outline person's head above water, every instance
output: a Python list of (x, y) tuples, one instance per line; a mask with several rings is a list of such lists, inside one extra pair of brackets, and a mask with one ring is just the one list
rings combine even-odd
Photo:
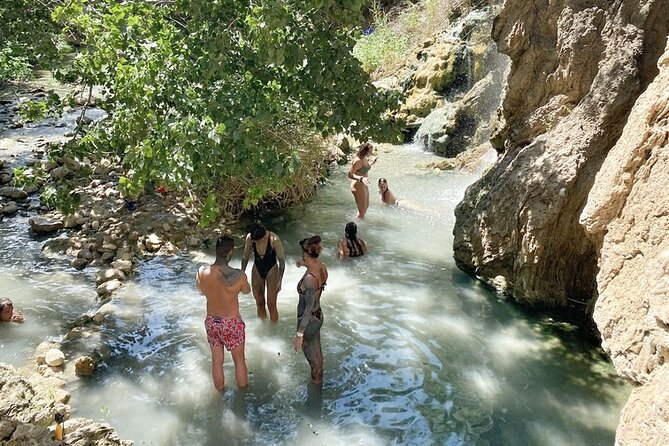
[(307, 254), (313, 258), (317, 258), (322, 250), (321, 244), (321, 238), (319, 235), (315, 235), (304, 239), (299, 242), (301, 248), (303, 252)]
[(13, 304), (11, 300), (7, 298), (0, 298), (0, 321), (4, 322), (8, 322), (12, 320), (13, 312), (14, 314), (13, 308)]
[(227, 259), (230, 255), (234, 248), (234, 239), (228, 235), (224, 235), (218, 239), (216, 245), (216, 254), (218, 259)]
[(388, 189), (388, 183), (386, 179), (384, 178), (379, 178), (378, 182), (378, 186), (380, 191), (384, 191)]
[(356, 240), (357, 238), (357, 226), (354, 222), (350, 222), (346, 224), (345, 228), (345, 232), (346, 238), (347, 238), (351, 240)]
[(262, 223), (257, 222), (252, 225), (251, 226), (249, 231), (251, 236), (251, 240), (257, 241), (261, 239), (265, 236), (267, 229)]
[(360, 158), (366, 157), (366, 156), (370, 155), (373, 149), (373, 146), (370, 142), (366, 142), (362, 144), (361, 145), (356, 155)]

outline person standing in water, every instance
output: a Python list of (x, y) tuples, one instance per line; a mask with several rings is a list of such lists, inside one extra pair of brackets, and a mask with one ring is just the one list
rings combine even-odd
[(295, 351), (302, 350), (311, 368), (311, 379), (314, 384), (320, 384), (323, 380), (323, 355), (321, 345), (320, 331), (323, 324), (323, 316), (320, 303), (320, 299), (328, 277), (327, 267), (317, 258), (322, 250), (320, 236), (315, 235), (299, 242), (302, 252), (302, 260), (297, 262), (297, 266), (306, 266), (307, 270), (297, 285), (297, 290), (299, 297), (297, 309), (297, 329), (294, 344)]
[(366, 242), (362, 239), (357, 237), (357, 225), (353, 222), (348, 222), (345, 227), (345, 237), (339, 240), (337, 252), (339, 258), (358, 257), (367, 254), (367, 247)]
[(285, 269), (285, 256), (281, 240), (277, 235), (270, 231), (262, 224), (256, 222), (251, 228), (247, 236), (242, 260), (241, 269), (245, 271), (252, 249), (254, 256), (254, 264), (251, 275), (251, 284), (257, 307), (257, 314), (262, 320), (267, 318), (266, 305), (269, 310), (270, 320), (274, 322), (278, 321), (277, 297), (282, 285), (282, 280)]
[(352, 180), (351, 182), (350, 189), (354, 197), (358, 211), (357, 218), (363, 219), (369, 206), (369, 182), (368, 173), (371, 168), (376, 162), (377, 158), (369, 162), (368, 157), (372, 154), (373, 146), (371, 143), (367, 142), (361, 145), (352, 163), (347, 176)]
[(398, 205), (398, 200), (392, 191), (389, 190), (387, 180), (384, 178), (379, 178), (378, 183), (379, 195), (382, 202), (389, 205)]
[(216, 260), (211, 266), (201, 266), (196, 274), (196, 284), (199, 291), (207, 298), (207, 315), (204, 322), (212, 357), (212, 375), (215, 388), (219, 391), (223, 391), (225, 382), (223, 367), (225, 353), (224, 348), (231, 352), (235, 368), (235, 374), (237, 385), (241, 388), (248, 386), (248, 372), (245, 360), (245, 324), (239, 312), (239, 305), (238, 296), (240, 292), (246, 294), (252, 291), (244, 272), (228, 265), (234, 249), (234, 240), (226, 235), (218, 239), (216, 246)]
[(0, 298), (0, 322), (15, 322), (20, 323), (24, 322), (24, 318), (20, 311), (14, 309), (12, 301), (8, 298)]

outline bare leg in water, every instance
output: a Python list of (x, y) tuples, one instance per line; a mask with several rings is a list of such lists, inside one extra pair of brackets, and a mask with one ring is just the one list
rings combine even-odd
[(279, 269), (275, 265), (268, 273), (266, 279), (262, 278), (254, 266), (252, 273), (252, 289), (257, 307), (257, 314), (260, 319), (267, 319), (267, 310), (269, 310), (270, 320), (277, 323), (279, 317), (278, 312), (277, 303), (279, 279)]
[(357, 219), (363, 219), (369, 206), (369, 191), (368, 187), (365, 183), (358, 181), (353, 181), (351, 185), (351, 191), (355, 199), (356, 205), (358, 210)]
[(266, 302), (265, 293), (266, 283), (265, 279), (262, 278), (258, 272), (255, 265), (252, 270), (252, 276), (251, 278), (253, 295), (255, 299), (257, 307), (257, 316), (261, 319), (267, 319)]

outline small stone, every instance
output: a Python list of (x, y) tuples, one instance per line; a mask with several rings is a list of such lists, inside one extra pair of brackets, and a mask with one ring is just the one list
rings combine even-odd
[(91, 228), (95, 231), (97, 231), (99, 229), (100, 225), (100, 221), (98, 220), (94, 220), (91, 224)]
[(23, 189), (12, 187), (2, 187), (0, 190), (0, 196), (14, 200), (24, 200), (29, 196)]
[(56, 179), (54, 180), (62, 179), (68, 176), (70, 172), (66, 166), (61, 166), (54, 168), (50, 173), (51, 178)]
[(105, 319), (105, 314), (101, 312), (97, 312), (92, 318), (92, 321), (97, 324), (101, 324)]
[(94, 373), (96, 366), (94, 360), (89, 356), (81, 356), (75, 360), (75, 373), (80, 376), (90, 376)]
[(85, 249), (81, 249), (77, 254), (77, 257), (83, 259), (88, 260), (92, 260), (93, 258), (93, 254), (89, 249), (83, 248)]
[(65, 358), (63, 352), (56, 348), (52, 348), (46, 352), (45, 357), (45, 362), (48, 366), (53, 367), (57, 367), (63, 364)]
[(114, 291), (122, 286), (122, 284), (118, 279), (114, 279), (99, 285), (96, 289), (97, 294), (102, 297), (106, 296), (110, 294)]
[(154, 233), (152, 233), (147, 237), (145, 241), (145, 245), (148, 251), (153, 252), (158, 251), (164, 242), (159, 238), (159, 236)]
[(70, 263), (70, 266), (76, 269), (77, 270), (83, 270), (88, 264), (88, 260), (87, 260), (83, 258), (75, 258), (77, 259), (73, 259)]
[(99, 285), (103, 283), (108, 281), (115, 280), (123, 281), (127, 278), (122, 270), (113, 268), (110, 268), (99, 272), (96, 276), (96, 285)]
[(126, 274), (130, 274), (132, 270), (132, 262), (127, 260), (117, 259), (112, 263), (112, 267), (118, 270), (122, 271)]

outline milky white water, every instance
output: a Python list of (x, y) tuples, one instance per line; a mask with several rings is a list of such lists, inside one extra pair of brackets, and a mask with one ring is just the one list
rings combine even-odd
[[(325, 360), (325, 381), (321, 394), (309, 387), (309, 367), (303, 356), (292, 352), (297, 296), (294, 288), (304, 271), (289, 263), (279, 298), (279, 324), (258, 321), (252, 295), (241, 295), (241, 313), (247, 324), (247, 362), (251, 376), (247, 392), (236, 390), (231, 358), (226, 356), (226, 390), (221, 396), (214, 391), (210, 375), (210, 356), (203, 325), (205, 301), (196, 291), (193, 278), (199, 264), (213, 261), (212, 252), (149, 260), (141, 265), (136, 275), (112, 299), (118, 315), (105, 323), (99, 336), (113, 353), (92, 379), (74, 378), (70, 386), (74, 415), (107, 420), (124, 439), (132, 439), (139, 445), (214, 445), (241, 444), (344, 445), (431, 444), (460, 445), (613, 445), (618, 414), (629, 392), (595, 348), (576, 340), (567, 324), (554, 323), (503, 300), (457, 269), (452, 258), (453, 209), (476, 177), (452, 171), (438, 174), (415, 166), (437, 159), (413, 145), (382, 148), (378, 163), (371, 169), (372, 193), (368, 217), (359, 224), (359, 234), (370, 246), (370, 256), (343, 262), (336, 259), (335, 247), (346, 223), (356, 216), (345, 167), (338, 168), (312, 201), (266, 223), (282, 238), (290, 261), (299, 257), (298, 239), (317, 233), (324, 239), (323, 259), (331, 273), (322, 300), (325, 322), (322, 331)], [(38, 255), (42, 242), (28, 237), (25, 217), (17, 216), (0, 224), (0, 281), (3, 295), (11, 296), (28, 320), (24, 325), (0, 325), (0, 361), (18, 366), (26, 364), (36, 345), (46, 339), (59, 339), (66, 331), (65, 324), (97, 306), (92, 282), (95, 271), (77, 272), (67, 267), (67, 260), (44, 260)], [(375, 183), (381, 175), (387, 178), (391, 189), (409, 207), (389, 208), (380, 204)], [(237, 249), (232, 265), (239, 266), (241, 249)]]

